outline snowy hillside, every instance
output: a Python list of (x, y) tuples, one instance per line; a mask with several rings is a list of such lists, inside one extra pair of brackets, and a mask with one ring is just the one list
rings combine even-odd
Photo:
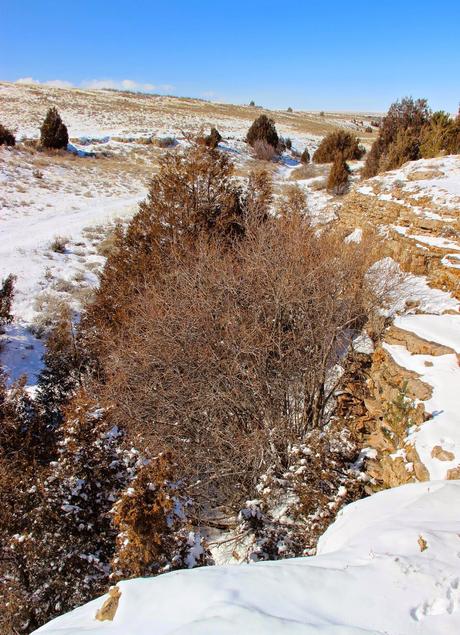
[(100, 598), (53, 621), (34, 632), (52, 635), (78, 635), (82, 633), (113, 635), (182, 634), (186, 635), (265, 634), (384, 635), (453, 635), (460, 632), (460, 482), (430, 482), (404, 486), (383, 492), (348, 506), (321, 539), (316, 557), (250, 565), (214, 567), (172, 573), (151, 579), (140, 579), (120, 583), (121, 597), (113, 622), (94, 619), (105, 598)]

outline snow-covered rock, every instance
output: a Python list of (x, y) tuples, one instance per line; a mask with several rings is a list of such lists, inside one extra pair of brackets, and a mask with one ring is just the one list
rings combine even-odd
[(406, 635), (453, 635), (460, 632), (460, 481), (437, 481), (407, 485), (382, 492), (347, 506), (321, 539), (316, 557), (244, 565), (222, 566), (175, 572), (151, 579), (137, 579), (120, 583), (121, 599), (113, 622), (97, 622), (94, 615), (108, 596), (95, 600), (49, 623), (34, 632), (50, 635), (79, 635), (86, 632), (95, 635), (206, 635), (243, 634)]

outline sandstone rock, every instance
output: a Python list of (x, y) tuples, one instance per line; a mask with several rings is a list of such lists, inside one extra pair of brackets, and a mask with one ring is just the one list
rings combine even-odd
[(392, 325), (387, 331), (385, 335), (385, 341), (391, 344), (395, 344), (403, 346), (412, 354), (428, 355), (433, 356), (438, 356), (448, 354), (455, 354), (454, 350), (446, 346), (420, 338), (412, 332), (401, 329)]
[(432, 458), (435, 458), (441, 461), (451, 461), (455, 459), (455, 455), (451, 452), (444, 449), (439, 445), (437, 445), (432, 448), (431, 454)]
[(437, 169), (430, 169), (432, 170), (426, 169), (428, 170), (418, 170), (410, 172), (407, 176), (407, 180), (411, 181), (422, 180), (426, 180), (444, 177), (445, 175), (443, 172)]
[(452, 468), (447, 471), (447, 475), (446, 476), (447, 480), (455, 480), (460, 479), (460, 465), (455, 468)]
[(96, 620), (101, 621), (111, 621), (113, 620), (117, 610), (121, 593), (120, 589), (116, 586), (112, 586), (109, 590), (108, 594), (109, 596), (104, 602), (101, 608), (97, 610), (95, 617)]

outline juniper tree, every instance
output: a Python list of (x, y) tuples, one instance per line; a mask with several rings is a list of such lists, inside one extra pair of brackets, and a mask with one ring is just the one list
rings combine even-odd
[(15, 137), (11, 131), (1, 124), (0, 125), (0, 145), (13, 146), (15, 145)]
[(40, 129), (41, 133), (41, 143), (43, 147), (51, 149), (66, 149), (69, 140), (67, 128), (63, 122), (56, 108), (51, 106)]
[(329, 174), (327, 185), (327, 190), (332, 193), (338, 195), (344, 194), (348, 188), (350, 169), (342, 154), (338, 153), (335, 158)]
[(276, 129), (274, 121), (265, 115), (260, 115), (253, 123), (247, 133), (246, 140), (252, 147), (258, 141), (264, 141), (276, 149), (279, 143), (279, 138)]

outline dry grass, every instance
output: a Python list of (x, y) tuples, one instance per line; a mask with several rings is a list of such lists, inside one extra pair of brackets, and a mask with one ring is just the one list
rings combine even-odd
[(103, 128), (108, 112), (127, 134), (137, 131), (147, 136), (152, 134), (152, 127), (162, 127), (164, 121), (173, 120), (179, 129), (196, 128), (197, 118), (207, 125), (218, 120), (239, 120), (251, 123), (256, 115), (265, 114), (275, 118), (277, 125), (290, 127), (294, 132), (322, 135), (344, 126), (343, 121), (356, 120), (356, 124), (349, 124), (367, 144), (376, 138), (376, 130), (369, 134), (366, 129), (375, 115), (350, 113), (325, 113), (296, 111), (291, 113), (284, 110), (275, 111), (243, 105), (221, 104), (198, 99), (132, 93), (119, 91), (75, 90), (57, 89), (44, 86), (22, 86), (1, 82), (0, 86), (4, 88), (0, 97), (0, 105), (5, 123), (10, 124), (17, 122), (17, 113), (24, 109), (24, 102), (27, 102), (27, 120), (38, 128), (51, 100), (62, 114), (65, 122), (66, 111), (77, 117), (85, 119), (90, 104), (93, 122)]
[(322, 176), (326, 176), (328, 172), (328, 165), (312, 164), (304, 164), (293, 170), (290, 176), (290, 180), (299, 180), (310, 179)]

